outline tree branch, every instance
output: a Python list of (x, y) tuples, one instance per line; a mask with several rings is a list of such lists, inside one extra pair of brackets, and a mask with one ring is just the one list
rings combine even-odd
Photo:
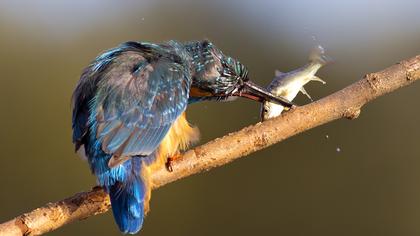
[[(353, 119), (358, 117), (363, 105), (374, 99), (420, 79), (420, 55), (410, 59), (402, 61), (382, 71), (365, 75), (363, 79), (339, 91), (320, 100), (292, 110), (276, 118), (252, 125), (241, 130), (216, 139), (198, 147), (191, 149), (183, 154), (182, 158), (176, 159), (173, 163), (173, 172), (168, 172), (164, 166), (153, 174), (154, 189), (185, 177), (220, 166), (281, 141), (294, 135), (331, 121), (341, 118)], [(101, 188), (95, 187), (92, 191), (79, 193), (66, 199), (53, 203), (48, 203), (47, 205), (26, 213), (0, 225), (0, 235), (4, 236), (27, 235), (39, 235), (51, 231), (76, 220), (81, 220), (108, 211), (110, 207), (109, 197)]]

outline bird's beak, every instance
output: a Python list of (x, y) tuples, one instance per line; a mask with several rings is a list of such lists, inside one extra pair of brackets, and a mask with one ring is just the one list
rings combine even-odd
[(277, 97), (265, 89), (254, 83), (250, 81), (244, 81), (243, 85), (240, 90), (233, 95), (243, 97), (254, 100), (254, 101), (263, 102), (267, 101), (279, 104), (280, 105), (290, 108), (294, 107), (296, 105), (286, 99), (281, 97)]

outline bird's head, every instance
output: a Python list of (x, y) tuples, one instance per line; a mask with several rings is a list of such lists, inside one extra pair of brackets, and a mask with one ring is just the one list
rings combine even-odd
[(280, 97), (276, 97), (265, 89), (252, 82), (249, 77), (247, 68), (237, 60), (225, 55), (209, 41), (187, 43), (186, 47), (191, 56), (191, 63), (192, 83), (190, 91), (190, 102), (208, 100), (229, 101), (239, 97), (243, 97), (260, 102), (269, 101), (288, 107), (293, 107), (292, 103)]

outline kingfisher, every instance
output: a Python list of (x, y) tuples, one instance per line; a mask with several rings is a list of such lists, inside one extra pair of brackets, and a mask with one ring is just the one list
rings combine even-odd
[(121, 232), (135, 234), (141, 229), (145, 215), (148, 213), (152, 187), (151, 174), (166, 164), (170, 172), (170, 161), (194, 142), (198, 140), (198, 129), (187, 121), (185, 111), (188, 104), (204, 101), (231, 101), (238, 97), (244, 97), (260, 102), (270, 101), (286, 107), (293, 107), (292, 103), (282, 97), (277, 97), (250, 81), (247, 68), (237, 60), (225, 55), (208, 40), (183, 43), (175, 41), (161, 43), (137, 42), (126, 42), (99, 55), (84, 70), (74, 91), (72, 99), (72, 124), (74, 149), (87, 159), (91, 172), (96, 176), (98, 184), (109, 194), (114, 218)]

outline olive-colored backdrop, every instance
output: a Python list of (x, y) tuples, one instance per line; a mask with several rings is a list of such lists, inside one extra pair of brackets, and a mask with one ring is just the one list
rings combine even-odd
[[(323, 97), (357, 80), (364, 74), (382, 69), (400, 60), (420, 53), (420, 3), (414, 0), (398, 1), (205, 1), (65, 1), (30, 1), (2, 0), (0, 4), (0, 137), (1, 165), (0, 222), (37, 207), (87, 189), (96, 183), (86, 164), (74, 154), (71, 139), (71, 117), (70, 98), (81, 71), (99, 52), (128, 40), (143, 40), (157, 42), (173, 39), (182, 41), (209, 38), (227, 54), (235, 57), (248, 66), (253, 79), (264, 86), (271, 81), (275, 69), (286, 71), (305, 64), (309, 49), (317, 44), (323, 45), (336, 62), (322, 69), (319, 74), (328, 84), (312, 83), (306, 87), (314, 99)], [(144, 236), (161, 235), (414, 235), (420, 235), (420, 113), (419, 108), (420, 82), (374, 101), (364, 108), (359, 119), (352, 121), (340, 120), (309, 131), (223, 167), (173, 183), (153, 192), (152, 209), (140, 234)], [(204, 103), (191, 106), (188, 110), (189, 119), (200, 128), (204, 142), (258, 121), (259, 105), (250, 101), (239, 100), (231, 103)], [(120, 235), (109, 213), (63, 227), (49, 235)], [(302, 94), (295, 101), (303, 105), (309, 101)]]

